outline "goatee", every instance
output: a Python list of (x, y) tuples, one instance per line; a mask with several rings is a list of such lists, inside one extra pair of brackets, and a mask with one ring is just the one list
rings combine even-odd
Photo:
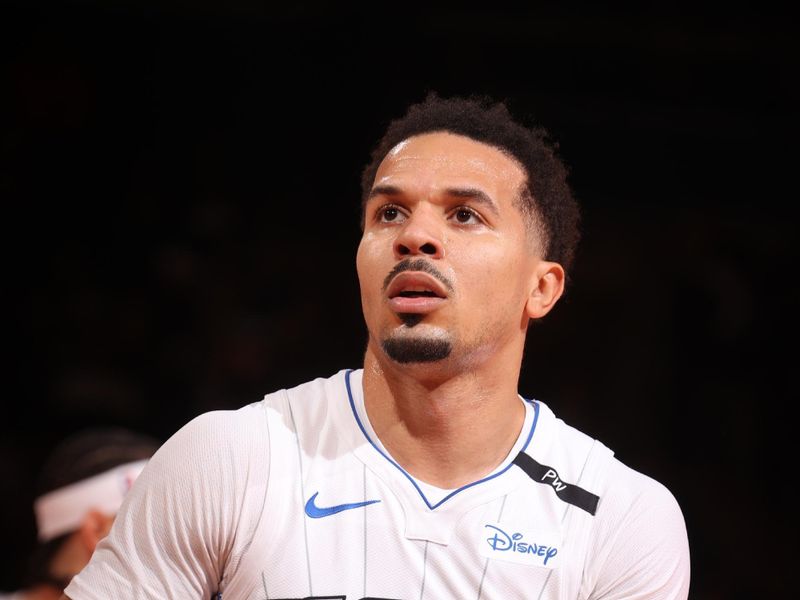
[(389, 358), (401, 364), (416, 363), (429, 363), (446, 359), (450, 354), (452, 350), (451, 342), (447, 339), (427, 338), (392, 338), (383, 339), (381, 344), (384, 351)]

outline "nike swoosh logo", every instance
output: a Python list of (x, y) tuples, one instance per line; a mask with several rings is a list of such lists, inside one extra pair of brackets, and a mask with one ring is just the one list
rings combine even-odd
[(362, 507), (379, 502), (381, 500), (371, 500), (360, 502), (341, 504), (328, 507), (319, 507), (314, 503), (318, 493), (317, 492), (309, 498), (305, 505), (305, 513), (312, 518), (321, 518), (333, 515), (343, 511)]

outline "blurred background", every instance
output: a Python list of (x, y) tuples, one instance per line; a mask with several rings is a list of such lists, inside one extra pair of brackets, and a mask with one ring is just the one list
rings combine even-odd
[(327, 2), (67, 0), (4, 3), (0, 12), (0, 196), (3, 208), (5, 377), (0, 457), (1, 590), (16, 587), (35, 535), (32, 508), (35, 476), (47, 452), (68, 434), (88, 426), (122, 425), (164, 439), (201, 411), (238, 408), (272, 391), (360, 364), (365, 338), (353, 259), (359, 236), (359, 176), (373, 145), (389, 121), (432, 89), (443, 95), (490, 94), (526, 121), (544, 125), (558, 141), (584, 212), (584, 236), (567, 296), (554, 313), (531, 330), (520, 386), (521, 394), (546, 401), (564, 420), (607, 443), (621, 460), (667, 484), (684, 509), (693, 553), (692, 599), (788, 597), (789, 574), (796, 566), (798, 528), (789, 483), (798, 470), (789, 446), (795, 373), (796, 249), (797, 29), (787, 15), (765, 4), (727, 3), (724, 7), (642, 2), (614, 10), (587, 3), (531, 3), (524, 9), (490, 5), (407, 3), (361, 9)]

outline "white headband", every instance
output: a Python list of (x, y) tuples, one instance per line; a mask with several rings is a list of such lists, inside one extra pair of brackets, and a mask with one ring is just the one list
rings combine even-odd
[(102, 473), (55, 490), (35, 499), (34, 510), (36, 517), (38, 537), (41, 542), (46, 542), (60, 535), (77, 529), (85, 516), (92, 509), (111, 515), (116, 514), (125, 496), (144, 467), (148, 460), (142, 460), (118, 466)]

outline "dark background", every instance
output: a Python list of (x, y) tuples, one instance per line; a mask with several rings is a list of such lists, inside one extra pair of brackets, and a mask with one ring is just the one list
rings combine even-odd
[(797, 568), (797, 522), (790, 483), (797, 470), (789, 450), (796, 355), (792, 314), (797, 308), (794, 171), (797, 122), (797, 29), (787, 15), (765, 4), (729, 3), (720, 7), (640, 2), (616, 11), (590, 4), (532, 3), (525, 9), (398, 3), (355, 10), (338, 3), (296, 2), (282, 6), (247, 1), (89, 1), (6, 3), (0, 12), (0, 188), (4, 253), (5, 359), (0, 457), (2, 550), (0, 590), (16, 587), (35, 535), (31, 506), (36, 472), (49, 449), (66, 435), (90, 425), (124, 425), (165, 439), (186, 421), (205, 410), (240, 407), (271, 391), (359, 364), (365, 341), (353, 258), (358, 239), (359, 174), (385, 124), (432, 89), (444, 95), (482, 93), (506, 100), (521, 120), (543, 124), (559, 142), (584, 212), (584, 235), (569, 292), (555, 312), (531, 331), (520, 392), (546, 401), (563, 419), (607, 443), (623, 461), (667, 484), (684, 509), (692, 552), (692, 599), (789, 597), (789, 574)]

